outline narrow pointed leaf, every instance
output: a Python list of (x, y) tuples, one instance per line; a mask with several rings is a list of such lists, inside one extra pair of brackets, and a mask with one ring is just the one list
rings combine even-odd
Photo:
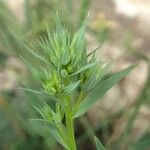
[(29, 71), (33, 76), (34, 77), (38, 79), (40, 78), (41, 74), (38, 69), (31, 64), (31, 63), (21, 56), (21, 58), (28, 69)]
[(25, 44), (23, 42), (24, 47), (34, 56), (38, 59), (48, 64), (50, 63), (48, 62), (47, 61), (43, 56), (41, 56), (35, 52)]
[(104, 146), (102, 144), (97, 137), (94, 136), (95, 141), (97, 150), (105, 150)]
[(63, 27), (58, 13), (57, 12), (56, 23), (56, 30), (59, 34), (59, 32), (63, 32)]
[(72, 48), (73, 47), (77, 46), (75, 45), (80, 46), (77, 44), (83, 43), (81, 42), (84, 38), (85, 31), (86, 25), (86, 20), (82, 25), (81, 27), (78, 31), (74, 36), (72, 41), (71, 44)]
[(39, 121), (44, 123), (44, 122), (51, 125), (55, 126), (57, 125), (53, 122), (49, 120), (43, 119), (30, 119), (30, 121), (35, 121), (39, 122)]
[(62, 94), (67, 94), (72, 92), (73, 91), (79, 86), (80, 82), (81, 81), (76, 81), (78, 82), (72, 83), (72, 84), (65, 87), (64, 89), (64, 93)]
[(99, 50), (101, 50), (102, 51), (105, 47), (107, 44), (107, 42), (103, 43), (105, 44), (99, 46), (86, 55), (86, 57), (82, 59), (86, 59), (90, 56), (95, 53)]
[(68, 146), (67, 145), (62, 138), (58, 130), (55, 126), (51, 125), (48, 126), (51, 133), (54, 137), (61, 145), (67, 149), (68, 149)]
[(45, 95), (44, 94), (43, 92), (31, 89), (22, 87), (20, 87), (16, 89), (21, 90), (22, 90), (33, 93), (41, 95)]
[(103, 97), (108, 90), (119, 81), (125, 77), (135, 66), (136, 65), (133, 65), (119, 72), (115, 73), (110, 77), (101, 83), (101, 82), (97, 85), (81, 103), (78, 110), (75, 115), (74, 117), (78, 117), (82, 115), (89, 110), (96, 101)]
[(26, 92), (32, 93), (38, 95), (36, 94), (43, 96), (49, 95), (47, 96), (49, 96), (49, 100), (52, 101), (59, 101), (61, 100), (57, 98), (52, 95), (49, 94), (49, 93), (42, 90), (40, 91), (36, 90), (23, 87), (20, 87), (16, 89), (21, 90), (22, 90)]
[(80, 68), (79, 70), (72, 74), (70, 75), (72, 76), (76, 75), (92, 67), (96, 65), (98, 63), (90, 63)]
[[(47, 127), (46, 125), (47, 128), (53, 136), (61, 145), (67, 149), (68, 149), (68, 147), (66, 143), (64, 141), (59, 132), (59, 131), (56, 126), (53, 125), (46, 121), (45, 122), (41, 121), (43, 122), (39, 121), (42, 123), (42, 122), (45, 123), (46, 123)], [(29, 120), (32, 122), (37, 121), (35, 120)]]
[(102, 45), (99, 46), (89, 53), (87, 55), (84, 59), (87, 58), (96, 52), (101, 48), (102, 48)]

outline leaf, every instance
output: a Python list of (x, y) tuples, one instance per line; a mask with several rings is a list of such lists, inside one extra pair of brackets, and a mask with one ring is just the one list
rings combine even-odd
[(90, 63), (80, 68), (79, 70), (72, 74), (70, 75), (72, 76), (76, 75), (92, 67), (96, 65), (98, 63)]
[(119, 81), (125, 77), (129, 72), (135, 68), (135, 65), (133, 65), (119, 72), (115, 73), (110, 77), (103, 81), (102, 84), (100, 81), (98, 84), (81, 103), (79, 106), (78, 110), (73, 118), (78, 117), (82, 115), (90, 109), (95, 102), (99, 99), (103, 97), (108, 90)]
[(85, 38), (85, 32), (86, 28), (87, 20), (85, 20), (82, 25), (79, 29), (75, 34), (73, 37), (71, 44), (71, 47), (74, 49), (76, 49), (76, 52), (80, 58), (83, 54), (84, 57), (86, 55), (85, 40), (84, 36)]
[(23, 61), (24, 65), (25, 64), (29, 71), (32, 75), (34, 77), (37, 79), (39, 79), (41, 75), (40, 71), (34, 67), (31, 63), (21, 56), (20, 56)]
[(39, 108), (38, 107), (34, 105), (34, 107), (37, 111), (43, 118), (47, 120), (52, 121), (54, 117), (53, 118), (53, 114), (55, 114), (55, 113), (46, 103), (45, 105)]
[(47, 126), (49, 127), (51, 133), (58, 142), (62, 145), (64, 146), (62, 147), (66, 147), (64, 148), (68, 149), (68, 146), (67, 145), (62, 138), (58, 130), (55, 126), (51, 125)]
[(80, 47), (81, 45), (80, 44), (82, 43), (84, 38), (86, 26), (86, 21), (87, 21), (86, 19), (80, 28), (76, 33), (73, 38), (71, 43), (71, 47), (73, 47), (77, 46), (78, 48), (82, 48)]
[(57, 11), (56, 22), (56, 30), (58, 33), (62, 33), (63, 32), (63, 28), (59, 15)]
[(44, 123), (44, 122), (55, 126), (57, 125), (53, 122), (49, 120), (43, 119), (28, 119), (31, 121), (39, 121)]
[(66, 65), (70, 62), (70, 58), (69, 54), (67, 50), (64, 50), (64, 51), (61, 58), (61, 63), (62, 65)]
[(39, 108), (34, 105), (34, 107), (44, 119), (33, 119), (30, 121), (39, 121), (45, 123), (46, 123), (47, 127), (50, 131), (51, 133), (58, 142), (66, 148), (67, 148), (67, 143), (66, 145), (65, 141), (62, 136), (58, 128), (57, 129), (57, 125), (59, 126), (58, 120), (56, 123), (53, 119), (57, 120), (55, 119), (59, 118), (55, 115), (57, 115), (46, 103), (45, 107), (41, 107)]
[(104, 146), (102, 144), (96, 136), (94, 136), (95, 141), (97, 150), (105, 150)]
[(103, 49), (105, 47), (106, 43), (104, 43), (104, 44), (99, 46), (93, 50), (89, 53), (87, 55), (84, 59), (87, 58), (96, 52), (100, 49)]
[[(66, 143), (64, 141), (59, 132), (59, 131), (56, 126), (53, 125), (46, 121), (45, 122), (47, 126), (46, 125), (47, 128), (56, 140), (63, 146), (67, 149), (68, 149), (68, 147)], [(34, 119), (30, 120), (30, 121), (34, 122), (35, 121), (39, 121), (37, 120), (32, 120)], [(44, 124), (44, 122), (40, 120), (41, 124), (43, 122)]]
[(46, 63), (47, 64), (51, 64), (48, 62), (47, 61), (43, 56), (41, 56), (28, 47), (25, 43), (22, 42), (22, 43), (27, 50), (34, 56), (40, 60)]
[(20, 87), (16, 89), (21, 90), (22, 90), (33, 93), (41, 95), (45, 94), (40, 91), (35, 90), (22, 87)]
[(50, 101), (59, 101), (60, 103), (60, 99), (59, 99), (55, 97), (49, 93), (42, 90), (40, 91), (32, 89), (31, 89), (24, 87), (19, 87), (16, 89), (21, 90), (22, 90), (26, 92), (32, 93), (38, 95), (36, 94), (43, 96), (48, 96)]
[(71, 84), (65, 87), (64, 90), (63, 94), (67, 94), (72, 92), (73, 91), (79, 86), (80, 82), (81, 81), (77, 81), (77, 82)]

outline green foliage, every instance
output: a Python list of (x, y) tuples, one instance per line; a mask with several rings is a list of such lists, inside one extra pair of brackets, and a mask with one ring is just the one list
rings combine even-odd
[(131, 66), (124, 70), (114, 74), (107, 79), (103, 81), (98, 83), (98, 85), (94, 88), (80, 105), (78, 110), (74, 117), (78, 117), (85, 113), (97, 100), (104, 96), (105, 93), (116, 83), (126, 76), (135, 66), (134, 64), (133, 66)]
[(97, 137), (94, 137), (95, 139), (96, 146), (97, 150), (105, 150), (104, 146), (102, 144)]
[[(128, 74), (134, 67), (134, 66), (129, 67), (119, 72), (114, 74), (108, 78), (103, 78), (106, 74), (107, 63), (96, 59), (96, 49), (93, 53), (87, 54), (87, 53), (84, 35), (85, 35), (86, 22), (84, 22), (80, 29), (73, 34), (62, 26), (61, 22), (57, 15), (57, 23), (55, 32), (51, 34), (48, 28), (47, 32), (48, 38), (44, 37), (42, 41), (38, 41), (40, 49), (40, 53), (35, 52), (33, 49), (28, 47), (29, 46), (24, 45), (27, 50), (41, 62), (41, 67), (39, 68), (32, 65), (24, 59), (25, 64), (26, 64), (33, 75), (35, 77), (41, 82), (42, 86), (41, 92), (50, 93), (48, 94), (55, 98), (59, 100), (55, 102), (55, 106), (53, 110), (49, 105), (45, 104), (41, 106), (34, 106), (39, 113), (43, 119), (40, 120), (49, 124), (48, 127), (51, 133), (56, 139), (56, 140), (66, 148), (70, 150), (76, 150), (76, 146), (74, 137), (73, 124), (73, 118), (80, 116), (84, 113), (100, 98), (116, 83)], [(63, 123), (64, 115), (65, 117), (66, 124)], [(67, 143), (67, 136), (69, 137), (69, 141)], [(99, 146), (96, 139), (97, 146)], [(31, 92), (33, 90), (27, 90)]]
[[(109, 64), (101, 60), (97, 60), (96, 53), (101, 47), (101, 46), (97, 48), (90, 53), (87, 53), (84, 36), (86, 27), (86, 21), (84, 22), (90, 6), (90, 0), (81, 0), (80, 8), (76, 15), (74, 14), (73, 1), (67, 0), (62, 1), (61, 6), (59, 0), (52, 1), (46, 0), (36, 0), (34, 4), (28, 0), (24, 0), (25, 19), (23, 23), (20, 23), (10, 10), (6, 6), (4, 0), (0, 0), (0, 52), (0, 62), (2, 67), (5, 68), (5, 64), (9, 53), (14, 55), (20, 53), (23, 57), (23, 61), (34, 78), (40, 80), (41, 87), (31, 79), (30, 88), (19, 88), (25, 91), (26, 95), (20, 95), (14, 88), (10, 93), (10, 99), (4, 98), (6, 102), (6, 106), (5, 108), (1, 102), (1, 94), (0, 97), (0, 149), (3, 149), (3, 145), (11, 145), (11, 149), (17, 150), (24, 149), (55, 149), (55, 142), (52, 136), (64, 147), (67, 149), (75, 149), (74, 135), (73, 130), (73, 118), (79, 116), (84, 113), (99, 99), (109, 90), (116, 80), (120, 80), (120, 77), (113, 81), (111, 79), (115, 73), (111, 76), (107, 73)], [(105, 21), (102, 17), (94, 33), (102, 43), (108, 39), (109, 33), (109, 29)], [(102, 128), (102, 132), (99, 127), (89, 129), (88, 122), (85, 122), (85, 128), (84, 139), (87, 135), (93, 143), (92, 131), (97, 131), (107, 134)], [(149, 147), (149, 140), (141, 140), (142, 139), (131, 145), (130, 149), (143, 149)], [(66, 25), (66, 29), (62, 26), (58, 17), (56, 31), (51, 32), (55, 25), (56, 17), (56, 11), (61, 13), (62, 22)], [(141, 99), (142, 103), (144, 98), (145, 99), (149, 100), (149, 83)], [(101, 128), (104, 124), (110, 125), (110, 117), (99, 123)], [(73, 33), (75, 24), (82, 27), (77, 31)], [(132, 129), (133, 123), (129, 120), (130, 130)], [(38, 119), (32, 119), (28, 120), (31, 116)], [(124, 141), (124, 138), (121, 138), (121, 145)], [(30, 103), (34, 106), (35, 110), (31, 107)], [(46, 29), (46, 24), (51, 28)], [(42, 37), (37, 40), (36, 38), (42, 35)], [(138, 114), (136, 108), (134, 114)], [(95, 141), (99, 146), (99, 140)], [(76, 22), (76, 16), (79, 18)], [(107, 143), (104, 137), (103, 141)], [(127, 72), (132, 68), (131, 66)], [(127, 40), (127, 44), (130, 44)], [(25, 101), (29, 99), (27, 103)], [(130, 136), (124, 136), (127, 138)], [(121, 78), (126, 75), (124, 74)]]

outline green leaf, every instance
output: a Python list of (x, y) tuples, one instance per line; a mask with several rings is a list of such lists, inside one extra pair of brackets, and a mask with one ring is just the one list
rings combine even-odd
[(60, 134), (58, 129), (54, 126), (52, 125), (50, 125), (48, 126), (51, 133), (54, 137), (61, 145), (67, 149), (68, 149), (68, 147), (66, 143), (64, 141)]
[(25, 64), (29, 71), (32, 75), (34, 77), (37, 79), (39, 79), (41, 75), (41, 74), (38, 69), (31, 64), (31, 63), (21, 56), (20, 56), (23, 61), (24, 65)]
[(57, 125), (53, 122), (49, 120), (43, 119), (28, 119), (31, 121), (38, 121), (39, 123), (39, 121), (44, 123), (44, 122), (51, 125), (55, 126)]
[(102, 144), (96, 136), (94, 136), (95, 141), (97, 150), (105, 150), (104, 146)]
[(89, 94), (81, 103), (79, 106), (78, 110), (75, 115), (74, 117), (78, 117), (82, 115), (89, 110), (96, 101), (103, 97), (108, 90), (119, 81), (125, 77), (129, 72), (135, 68), (135, 65), (133, 65), (119, 72), (115, 73), (110, 77), (103, 81), (102, 84), (100, 81), (98, 84)]
[(79, 48), (83, 48), (79, 46), (82, 46), (79, 44), (83, 43), (84, 35), (85, 35), (86, 23), (86, 19), (80, 28), (76, 33), (73, 38), (71, 43), (71, 47), (76, 47), (77, 46)]
[(38, 107), (34, 105), (34, 107), (41, 116), (45, 119), (51, 121), (53, 120), (53, 114), (55, 114), (55, 113), (46, 103), (45, 105), (39, 108)]
[[(63, 55), (62, 53), (61, 63), (62, 65), (66, 65), (70, 62), (70, 58), (69, 54), (67, 50), (64, 50)], [(65, 48), (64, 47), (64, 49), (65, 49)]]
[(79, 70), (72, 74), (70, 75), (72, 76), (76, 75), (92, 67), (96, 65), (98, 63), (90, 63), (80, 68)]
[(58, 13), (57, 12), (56, 21), (56, 31), (59, 33), (63, 32), (63, 27)]
[(106, 45), (102, 44), (104, 45), (101, 45), (96, 48), (89, 53), (87, 55), (84, 59), (87, 58), (96, 52), (100, 49), (104, 47)]
[(44, 94), (43, 92), (31, 89), (22, 87), (20, 87), (16, 89), (21, 90), (22, 90), (33, 93), (41, 95), (45, 95)]
[(42, 56), (41, 56), (35, 52), (24, 43), (22, 41), (22, 43), (24, 46), (33, 56), (47, 64), (49, 64), (49, 62), (47, 62), (47, 60)]
[(71, 44), (71, 47), (74, 49), (76, 49), (76, 52), (80, 58), (83, 54), (84, 57), (86, 55), (85, 40), (84, 35), (85, 37), (85, 32), (86, 28), (87, 20), (85, 20), (80, 28), (73, 37)]
[(53, 136), (61, 145), (67, 149), (68, 149), (68, 146), (67, 145), (60, 134), (58, 128), (50, 123), (50, 122), (38, 120), (33, 120), (33, 119), (29, 121), (33, 122), (36, 121), (40, 121), (42, 123), (46, 123), (47, 131), (48, 129)]
[(56, 123), (53, 119), (57, 120), (59, 116), (55, 116), (57, 115), (46, 103), (45, 107), (41, 107), (39, 108), (34, 105), (34, 107), (44, 119), (33, 119), (30, 121), (39, 121), (45, 123), (46, 123), (47, 127), (50, 131), (51, 133), (57, 141), (67, 149), (67, 145), (64, 140), (58, 128), (57, 129), (57, 124), (59, 127), (58, 120)]
[(64, 90), (63, 94), (67, 94), (72, 92), (73, 91), (79, 86), (80, 82), (81, 81), (77, 81), (77, 82), (71, 84), (65, 87)]
[(55, 97), (49, 93), (42, 90), (40, 91), (32, 89), (31, 89), (24, 87), (19, 87), (16, 89), (21, 90), (22, 90), (29, 93), (32, 93), (39, 96), (40, 95), (41, 95), (43, 99), (43, 96), (48, 96), (50, 101), (56, 101), (54, 102), (59, 101), (60, 103), (60, 99), (59, 99)]

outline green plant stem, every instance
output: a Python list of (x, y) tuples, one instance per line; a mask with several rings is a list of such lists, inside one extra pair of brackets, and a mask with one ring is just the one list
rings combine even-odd
[(66, 118), (66, 127), (68, 134), (68, 142), (70, 150), (76, 150), (76, 146), (74, 134), (73, 117), (72, 119), (71, 107), (68, 105), (66, 108), (65, 116)]

